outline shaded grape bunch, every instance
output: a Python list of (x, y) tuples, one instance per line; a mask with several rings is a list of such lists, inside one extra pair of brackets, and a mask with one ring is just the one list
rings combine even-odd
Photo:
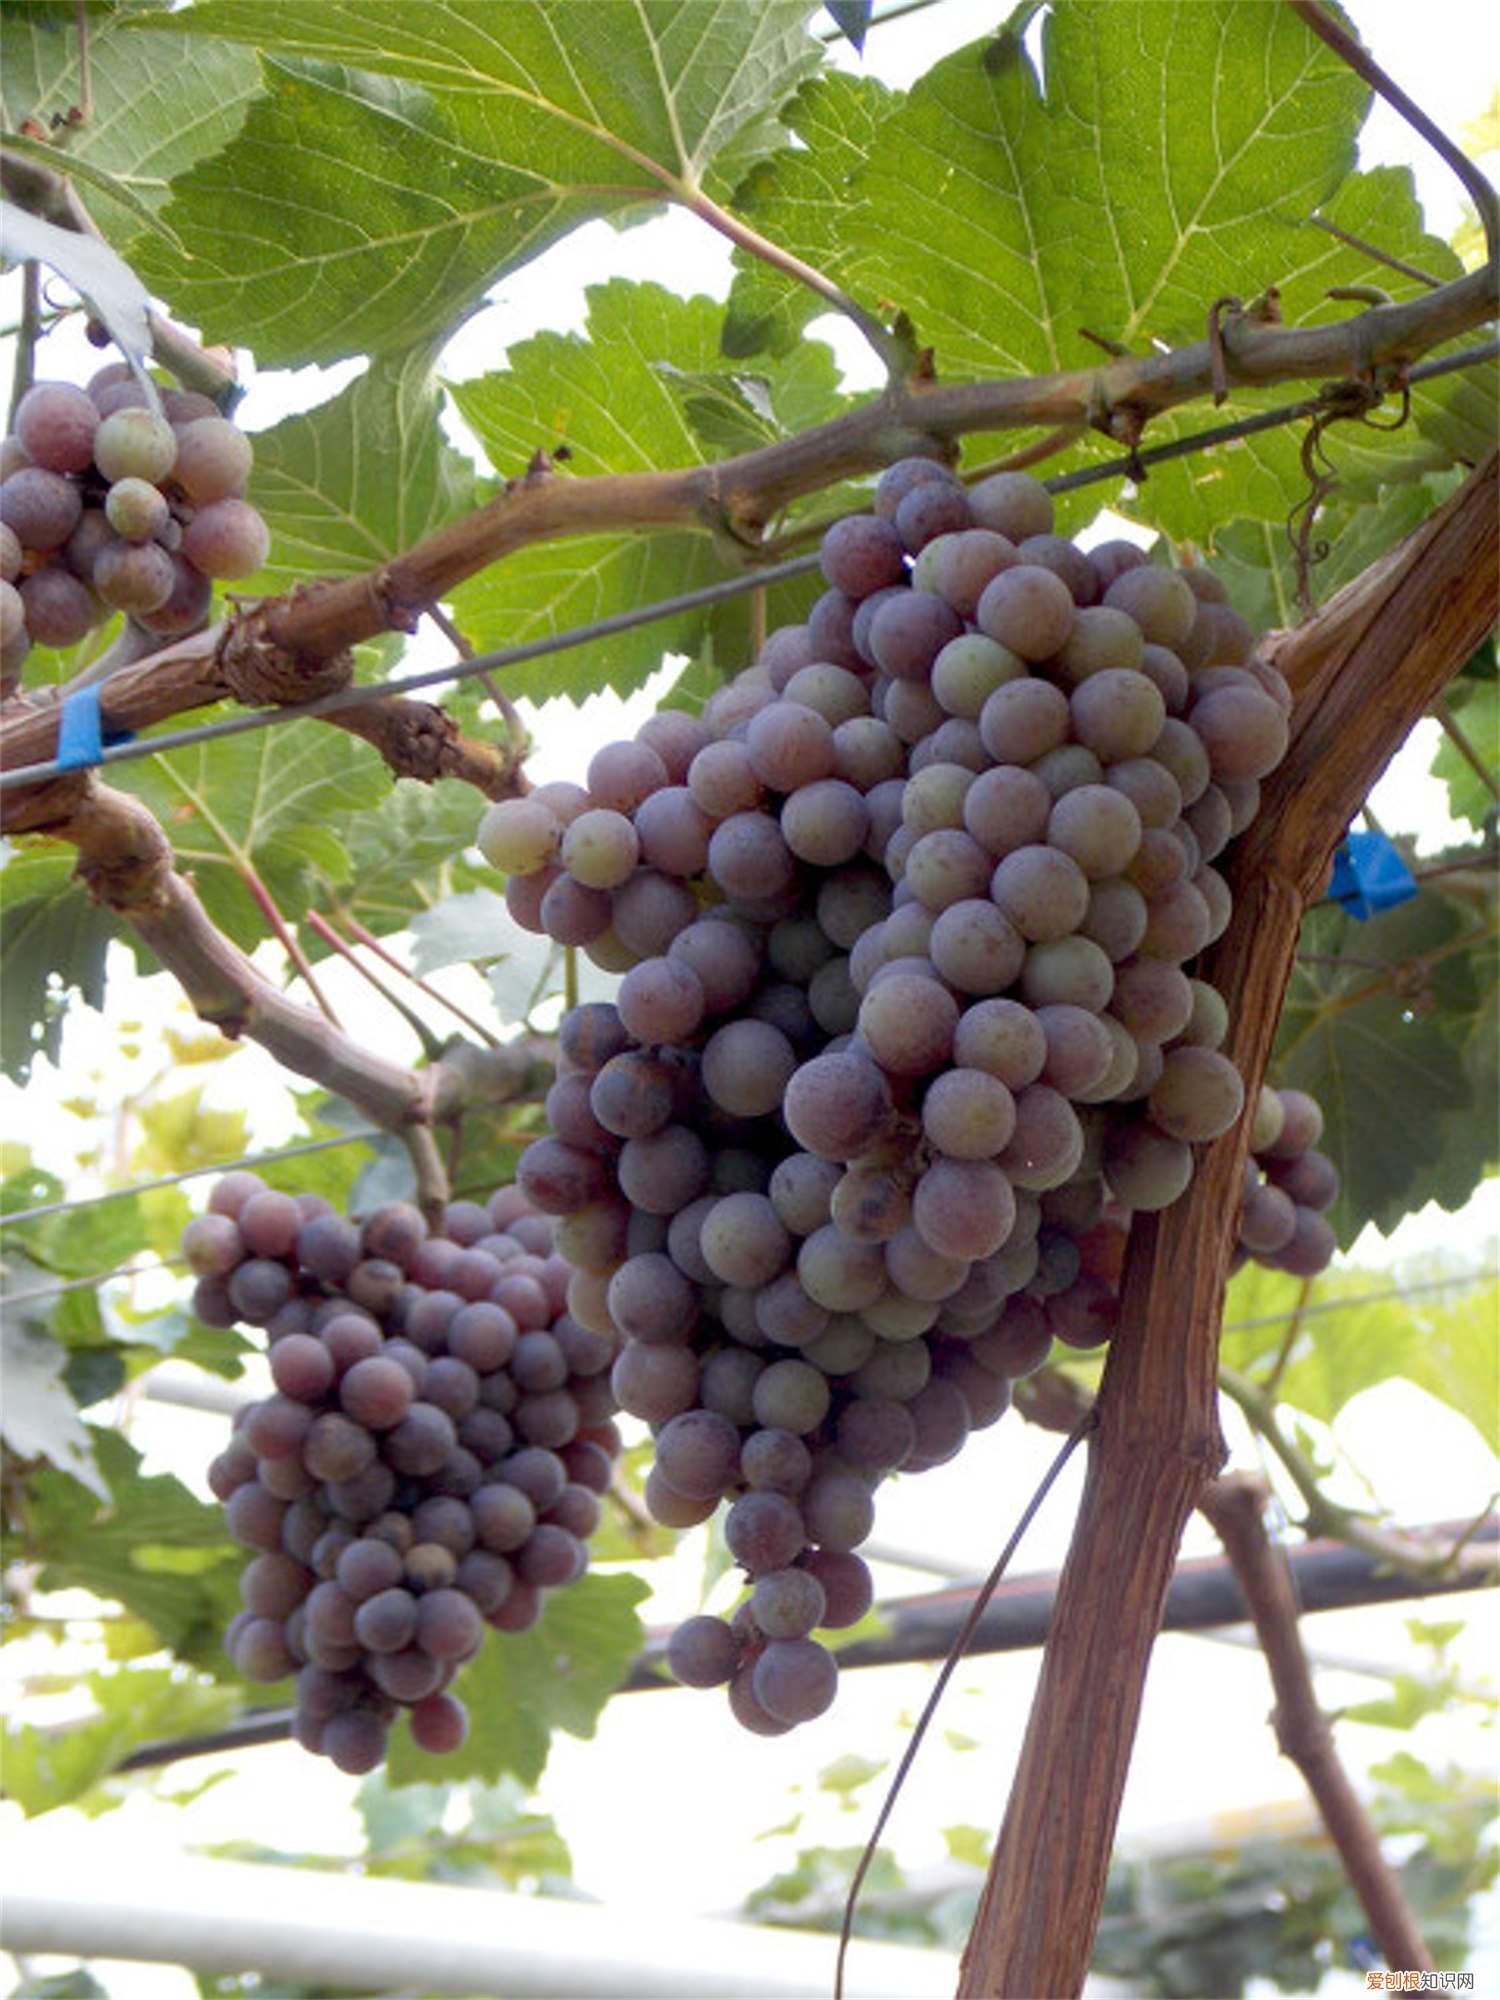
[(477, 834), (516, 920), (622, 975), (616, 999), (565, 1016), (548, 1136), (522, 1155), (517, 1181), (558, 1223), (573, 1316), (622, 1348), (611, 1375), (621, 1406), (657, 1433), (646, 1503), (663, 1524), (687, 1527), (728, 1503), (724, 1534), (751, 1590), (731, 1621), (693, 1621), (671, 1656), (684, 1681), (724, 1685), (742, 1724), (772, 1734), (823, 1711), (834, 1696), (832, 1657), (812, 1634), (860, 1616), (870, 1585), (860, 1556), (881, 1479), (942, 1464), (1008, 1407), (1012, 1382), (1043, 1364), (1053, 1341), (1094, 1348), (1111, 1335), (1131, 1215), (1166, 1208), (1190, 1184), (1194, 1152), (1242, 1120), (1244, 1085), (1222, 1049), (1226, 1003), (1193, 968), (1230, 920), (1230, 890), (1216, 866), (1286, 747), (1290, 693), (1209, 571), (1161, 569), (1124, 542), (1082, 552), (1054, 534), (1050, 496), (1027, 474), (1000, 474), (966, 490), (942, 465), (913, 458), (882, 475), (871, 513), (837, 522), (821, 544), (826, 593), (694, 717), (663, 712), (592, 759), (584, 785), (552, 784), (488, 810)]
[(1337, 1165), (1316, 1146), (1323, 1129), (1323, 1115), (1315, 1099), (1301, 1090), (1265, 1087), (1260, 1094), (1251, 1131), (1236, 1252), (1236, 1269), (1248, 1259), (1303, 1279), (1314, 1277), (1328, 1266), (1337, 1247), (1334, 1232), (1324, 1213), (1336, 1200), (1341, 1182)]
[(63, 382), (36, 382), (21, 398), (0, 461), (0, 685), (10, 691), (32, 645), (71, 647), (118, 610), (162, 641), (194, 630), (208, 617), (214, 579), (244, 578), (264, 566), (270, 538), (262, 517), (244, 497), (252, 462), (251, 443), (209, 398), (194, 391), (162, 389), (158, 415), (128, 365), (101, 368), (85, 389)]
[(183, 1236), (198, 1318), (215, 1327), (245, 1322), (266, 1331), (274, 1394), (245, 1408), (208, 1475), (234, 1539), (253, 1552), (241, 1579), (242, 1609), (227, 1628), (225, 1650), (247, 1679), (295, 1678), (295, 1738), (352, 1774), (380, 1763), (392, 1721), (406, 1709), (417, 1745), (434, 1753), (455, 1750), (467, 1734), (467, 1713), (450, 1685), (491, 1629), (518, 1634), (537, 1624), (547, 1595), (582, 1576), (619, 1445), (609, 1373), (619, 1343), (582, 1326), (564, 1310), (569, 1268), (553, 1247), (553, 1224), (512, 1187), (485, 1203), (451, 1202), (438, 1234), (410, 1204), (388, 1203), (357, 1224), (317, 1196), (277, 1193), (243, 1169), (223, 1178)]

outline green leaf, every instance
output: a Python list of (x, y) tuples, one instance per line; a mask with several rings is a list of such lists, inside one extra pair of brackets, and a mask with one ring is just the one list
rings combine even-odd
[[(1303, 1322), (1291, 1359), (1278, 1380), (1277, 1398), (1307, 1416), (1329, 1424), (1355, 1395), (1397, 1377), (1422, 1388), (1475, 1425), (1492, 1449), (1500, 1448), (1500, 1367), (1493, 1340), (1500, 1289), (1455, 1276), (1453, 1291), (1419, 1291), (1392, 1298), (1389, 1273), (1341, 1269), (1318, 1278), (1311, 1297), (1318, 1310)], [(1279, 1353), (1302, 1291), (1302, 1282), (1249, 1265), (1231, 1281), (1221, 1351), (1225, 1363), (1245, 1373), (1261, 1374)]]
[[(235, 1691), (177, 1668), (155, 1668), (134, 1666), (93, 1674), (85, 1683), (98, 1712), (87, 1721), (61, 1729), (16, 1728), (5, 1733), (4, 1791), (29, 1816), (81, 1801), (115, 1771), (132, 1750), (147, 1742), (220, 1728), (231, 1719), (239, 1703)], [(121, 1801), (93, 1800), (95, 1809)]]
[[(88, 35), (90, 116), (82, 125), (65, 127), (68, 164), (90, 179), (89, 209), (108, 236), (123, 246), (141, 227), (141, 208), (160, 210), (172, 178), (229, 142), (262, 86), (255, 54), (226, 40), (213, 41), (180, 33), (164, 15), (143, 22), (139, 10), (91, 10)], [(15, 129), (28, 117), (47, 128), (82, 100), (74, 9), (63, 9), (50, 19), (42, 12), (7, 6), (0, 94), (6, 127)], [(123, 205), (101, 191), (99, 175), (109, 176), (123, 190)]]
[(943, 1838), (950, 1858), (973, 1867), (983, 1869), (988, 1867), (992, 1846), (992, 1836), (987, 1830), (971, 1824), (959, 1823), (943, 1829)]
[(386, 797), (389, 781), (372, 747), (319, 723), (299, 721), (162, 755), (129, 765), (120, 780), (151, 807), (171, 839), (180, 871), (191, 874), (209, 919), (247, 950), (266, 935), (266, 915), (247, 883), (251, 873), (257, 874), (288, 921), (304, 914), (318, 875), (336, 881), (349, 879), (349, 855), (335, 827), (348, 815)]
[[(24, 1245), (28, 1255), (49, 1270), (66, 1277), (78, 1277), (123, 1264), (128, 1258), (149, 1247), (166, 1248), (159, 1238), (154, 1238), (144, 1197), (122, 1193), (107, 1201), (94, 1202), (6, 1230), (6, 1243)], [(178, 1211), (185, 1222), (186, 1208), (179, 1197)], [(168, 1241), (174, 1241), (181, 1225), (169, 1231)]]
[(641, 1643), (643, 1629), (635, 1608), (650, 1590), (636, 1577), (589, 1575), (569, 1589), (548, 1596), (540, 1623), (527, 1634), (495, 1634), (479, 1657), (467, 1667), (457, 1689), (471, 1712), (471, 1733), (461, 1751), (438, 1759), (418, 1750), (405, 1729), (393, 1735), (386, 1768), (393, 1784), (479, 1777), (490, 1783), (511, 1775), (527, 1786), (535, 1785), (546, 1762), (551, 1732), (558, 1727), (584, 1739), (592, 1736), (603, 1703), (618, 1686)]
[[(538, 450), (568, 446), (567, 476), (640, 472), (703, 463), (706, 447), (694, 421), (704, 422), (706, 385), (714, 382), (721, 414), (745, 388), (718, 352), (721, 308), (707, 298), (680, 299), (659, 286), (617, 281), (589, 289), (588, 337), (549, 333), (515, 344), (506, 371), (452, 387), (455, 400), (498, 472), (519, 476)], [(584, 536), (521, 550), (454, 592), (454, 618), (480, 648), (522, 643), (625, 611), (723, 578), (727, 561), (706, 534), (671, 531)], [(625, 693), (647, 679), (667, 653), (695, 651), (707, 620), (702, 612), (686, 612), (511, 670), (507, 685), (534, 700), (558, 693), (579, 697), (604, 685)], [(830, 387), (827, 376), (810, 380), (805, 369), (764, 369), (773, 422), (790, 422), (794, 410), (814, 408)]]
[[(1319, 512), (1312, 539), (1327, 548), (1326, 558), (1310, 567), (1310, 587), (1321, 603), (1411, 532), (1446, 498), (1447, 479), (1432, 478), (1379, 489), (1373, 499), (1336, 498)], [(1300, 624), (1294, 545), (1285, 523), (1260, 518), (1237, 520), (1214, 531), (1209, 566), (1221, 576), (1236, 608), (1260, 631)]]
[(415, 916), (409, 927), (414, 940), (413, 967), (421, 975), (454, 963), (486, 963), (521, 950), (528, 958), (547, 951), (546, 942), (521, 931), (510, 916), (502, 896), (490, 889), (480, 888), (460, 893)]
[[(237, 1578), (242, 1555), (228, 1540), (219, 1510), (196, 1499), (174, 1476), (140, 1474), (140, 1455), (118, 1432), (89, 1426), (93, 1450), (111, 1497), (106, 1510), (75, 1480), (45, 1469), (30, 1484), (27, 1557), (44, 1565), (39, 1580), (41, 1589), (81, 1588), (120, 1603), (147, 1621), (179, 1658), (211, 1666), (222, 1664), (221, 1637), (224, 1625), (238, 1606)], [(207, 1571), (180, 1575), (151, 1566), (152, 1552), (186, 1549), (218, 1551), (220, 1559)]]
[(8, 850), (0, 871), (0, 915), (4, 928), (5, 1000), (0, 1010), (0, 1065), (13, 1081), (24, 1085), (38, 1053), (55, 1063), (59, 1057), (66, 1012), (79, 1000), (96, 1011), (103, 1008), (107, 948), (115, 932), (112, 918), (92, 902), (82, 884), (72, 880), (77, 853), (54, 842), (28, 843), (24, 848)]
[(441, 398), (431, 375), (431, 350), (424, 347), (377, 359), (368, 371), (335, 398), (257, 435), (252, 495), (272, 532), (272, 557), (259, 579), (267, 590), (280, 591), (312, 577), (351, 574), (380, 566), (475, 505), (475, 478), (469, 463), (443, 440), (439, 419)]
[(853, 1794), (861, 1789), (888, 1767), (888, 1759), (871, 1760), (852, 1753), (847, 1753), (822, 1769), (818, 1774), (818, 1788), (831, 1793), (847, 1806), (853, 1804)]
[(65, 1347), (25, 1323), (26, 1308), (8, 1312), (0, 1323), (0, 1354), (3, 1358), (4, 1400), (0, 1408), (0, 1434), (7, 1448), (23, 1460), (44, 1459), (106, 1501), (109, 1495), (72, 1397), (61, 1379), (67, 1359)]
[(452, 778), (428, 784), (401, 778), (378, 804), (344, 819), (341, 830), (350, 870), (344, 886), (327, 885), (339, 911), (379, 935), (404, 928), (414, 914), (431, 908), (449, 894), (455, 877), (467, 873), (462, 857), (472, 846), (482, 803), (471, 786)]
[[(1460, 679), (1449, 689), (1447, 701), (1454, 720), (1494, 782), (1495, 774), (1500, 771), (1500, 680)], [(1496, 815), (1496, 796), (1446, 733), (1433, 760), (1432, 774), (1446, 785), (1451, 813), (1481, 831)]]
[[(1305, 307), (1298, 281), (1312, 209), (1330, 198), (1354, 162), (1354, 141), (1366, 99), (1365, 86), (1292, 15), (1230, 0), (1081, 0), (1048, 13), (1044, 34), (1045, 92), (1015, 30), (984, 38), (937, 64), (879, 124), (878, 138), (852, 176), (829, 243), (814, 225), (805, 244), (792, 229), (796, 212), (775, 207), (787, 183), (807, 184), (807, 160), (786, 156), (745, 193), (752, 218), (775, 214), (786, 247), (832, 263), (832, 274), (870, 305), (889, 301), (909, 314), (921, 342), (936, 346), (941, 375), (1042, 372), (1086, 364), (1096, 357), (1080, 326), (1129, 344), (1202, 338), (1208, 301), (1275, 283), (1288, 289), (1291, 317)], [(822, 141), (834, 187), (853, 95), (845, 90)]]
[(210, 0), (172, 18), (174, 28), (261, 46), (267, 89), (237, 139), (216, 158), (176, 181), (168, 218), (193, 248), (190, 260), (172, 260), (153, 248), (145, 275), (210, 336), (245, 340), (267, 361), (304, 360), (407, 346), (461, 320), (485, 290), (582, 221), (688, 193), (715, 165), (765, 145), (764, 121), (818, 60), (818, 46), (805, 34), (806, 1), (646, 0), (627, 8), (587, 9), (545, 0), (436, 0), (414, 12), (405, 0)]
[(82, 1966), (73, 1971), (48, 1975), (32, 1975), (25, 1977), (10, 1992), (7, 2000), (110, 2000), (107, 1990)]
[(1493, 1134), (1474, 1113), (1473, 1061), (1489, 1062), (1496, 1037), (1493, 882), (1459, 896), (1447, 883), (1426, 885), (1419, 896), (1362, 924), (1327, 904), (1309, 915), (1284, 1009), (1274, 1058), (1277, 1082), (1311, 1091), (1325, 1111), (1324, 1147), (1340, 1168), (1343, 1189), (1329, 1217), (1345, 1246), (1369, 1220), (1388, 1232), (1401, 1217), (1434, 1199), (1450, 1211), (1463, 1205), (1494, 1156)]
[[(900, 100), (897, 94), (875, 80), (830, 71), (805, 85), (784, 113), (785, 122), (802, 143), (756, 168), (737, 192), (734, 205), (752, 216), (761, 232), (820, 268), (831, 269), (838, 259), (851, 181), (874, 151), (881, 122)], [(782, 354), (794, 349), (808, 321), (825, 308), (808, 289), (744, 252), (736, 252), (737, 272), (722, 335), (725, 355)]]
[(142, 1135), (135, 1152), (135, 1163), (140, 1171), (161, 1174), (184, 1171), (191, 1168), (212, 1167), (245, 1152), (246, 1118), (243, 1108), (222, 1108), (203, 1104), (206, 1086), (199, 1083), (169, 1096), (158, 1096), (136, 1107)]
[[(16, 230), (6, 253), (12, 260), (29, 254), (52, 264), (83, 295), (92, 297), (96, 310), (124, 352), (143, 362), (147, 355), (146, 297), (126, 265), (107, 247), (14, 210), (6, 217), (6, 228)], [(44, 170), (87, 186), (96, 199), (101, 195), (124, 210), (143, 228), (163, 234), (176, 250), (183, 249), (172, 231), (125, 181), (79, 156), (20, 132), (5, 134), (6, 152), (31, 160)], [(34, 247), (28, 251), (23, 246), (29, 234)], [(70, 273), (69, 266), (82, 275), (82, 281)], [(50, 242), (53, 256), (40, 246)], [(50, 233), (38, 236), (35, 225)], [(90, 254), (81, 255), (80, 246), (86, 246)]]

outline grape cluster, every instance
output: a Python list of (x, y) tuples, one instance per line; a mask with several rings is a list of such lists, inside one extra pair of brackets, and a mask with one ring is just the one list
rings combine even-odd
[(592, 759), (585, 786), (555, 783), (489, 809), (477, 835), (516, 920), (623, 974), (616, 998), (565, 1017), (547, 1136), (522, 1155), (517, 1182), (558, 1224), (574, 1318), (623, 1345), (611, 1375), (620, 1404), (657, 1433), (647, 1505), (668, 1526), (703, 1521), (727, 1498), (726, 1541), (753, 1588), (733, 1620), (692, 1619), (668, 1654), (685, 1683), (726, 1685), (740, 1722), (771, 1735), (824, 1711), (835, 1694), (834, 1660), (811, 1633), (852, 1622), (871, 1600), (860, 1557), (882, 1477), (941, 1464), (1008, 1407), (1011, 1382), (1042, 1364), (1054, 1338), (1087, 1349), (1109, 1337), (1130, 1214), (1166, 1207), (1189, 1185), (1195, 1146), (1225, 1133), (1243, 1113), (1242, 1078), (1219, 1048), (1229, 1019), (1223, 997), (1187, 968), (1229, 922), (1230, 891), (1214, 863), (1257, 810), (1259, 782), (1286, 750), (1290, 693), (1209, 571), (1162, 569), (1122, 541), (1085, 553), (1054, 534), (1050, 496), (1027, 474), (999, 474), (967, 490), (939, 463), (911, 458), (886, 471), (869, 513), (838, 522), (821, 544), (826, 593), (694, 718), (666, 711)]
[(1337, 1241), (1324, 1213), (1337, 1197), (1341, 1180), (1335, 1162), (1316, 1147), (1323, 1130), (1323, 1114), (1315, 1099), (1303, 1091), (1263, 1087), (1252, 1125), (1236, 1251), (1235, 1269), (1251, 1260), (1305, 1279), (1316, 1275), (1329, 1265)]
[(31, 646), (70, 647), (117, 610), (163, 640), (194, 630), (208, 615), (213, 580), (246, 577), (264, 565), (270, 543), (265, 521), (244, 496), (253, 458), (250, 442), (208, 397), (194, 391), (163, 389), (159, 413), (148, 406), (148, 394), (126, 364), (112, 364), (98, 371), (85, 389), (64, 382), (37, 382), (18, 401), (12, 433), (0, 445), (0, 685), (12, 686)]
[(390, 1202), (357, 1225), (318, 1196), (277, 1193), (243, 1169), (225, 1177), (184, 1233), (183, 1250), (197, 1277), (193, 1309), (210, 1326), (246, 1322), (266, 1330), (275, 1394), (246, 1407), (208, 1475), (234, 1540), (254, 1552), (240, 1580), (244, 1608), (229, 1625), (225, 1650), (248, 1679), (272, 1681), (294, 1674), (296, 1740), (352, 1774), (375, 1768), (398, 1710), (409, 1709), (414, 1740), (433, 1753), (455, 1750), (467, 1734), (466, 1710), (448, 1687), (491, 1628), (515, 1634), (536, 1624), (546, 1593), (580, 1578), (619, 1446), (609, 1374), (618, 1343), (581, 1325), (564, 1310), (569, 1269), (552, 1248), (553, 1225), (511, 1187), (480, 1203), (449, 1203), (442, 1233), (431, 1233), (416, 1207)]

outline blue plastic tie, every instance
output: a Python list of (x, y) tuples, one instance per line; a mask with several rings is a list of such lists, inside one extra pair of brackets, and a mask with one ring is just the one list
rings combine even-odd
[(1328, 894), (1358, 920), (1364, 921), (1417, 895), (1419, 886), (1403, 858), (1389, 838), (1382, 833), (1365, 830), (1350, 833), (1336, 855)]
[[(106, 740), (103, 727), (99, 683), (75, 690), (63, 702), (55, 761), (58, 771), (71, 771), (90, 768), (101, 763)], [(107, 740), (113, 742), (130, 740), (133, 731), (111, 731)]]

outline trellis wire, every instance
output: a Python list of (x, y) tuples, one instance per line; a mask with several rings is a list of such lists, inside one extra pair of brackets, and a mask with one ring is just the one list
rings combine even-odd
[(63, 1281), (26, 1292), (0, 1292), (0, 1304), (10, 1309), (27, 1304), (49, 1302), (62, 1295), (87, 1288), (94, 1288), (119, 1278), (134, 1278), (162, 1271), (172, 1271), (186, 1267), (185, 1257), (165, 1257), (144, 1265), (129, 1261), (109, 1271)]
[[(251, 711), (195, 727), (104, 747), (97, 763), (112, 765), (290, 721), (319, 718), (442, 683), (461, 680), (554, 655), (810, 573), (820, 562), (815, 552), (541, 638), (379, 684), (345, 688), (310, 701)], [(1066, 492), (1117, 477), (1138, 478), (1142, 470), (1220, 444), (1260, 433), (1306, 416), (1312, 406), (1305, 400), (1044, 481), (1050, 492)], [(1417, 384), (1500, 356), (1500, 340), (1421, 364), (1409, 372), (1408, 381)], [(54, 759), (0, 772), (0, 793), (27, 787), (65, 774)]]
[(235, 1160), (194, 1167), (136, 1184), (0, 1215), (0, 1229), (155, 1191), (194, 1179), (218, 1174), (232, 1168), (251, 1168), (367, 1140), (376, 1140), (386, 1135), (378, 1127), (355, 1129), (347, 1133), (244, 1156)]

